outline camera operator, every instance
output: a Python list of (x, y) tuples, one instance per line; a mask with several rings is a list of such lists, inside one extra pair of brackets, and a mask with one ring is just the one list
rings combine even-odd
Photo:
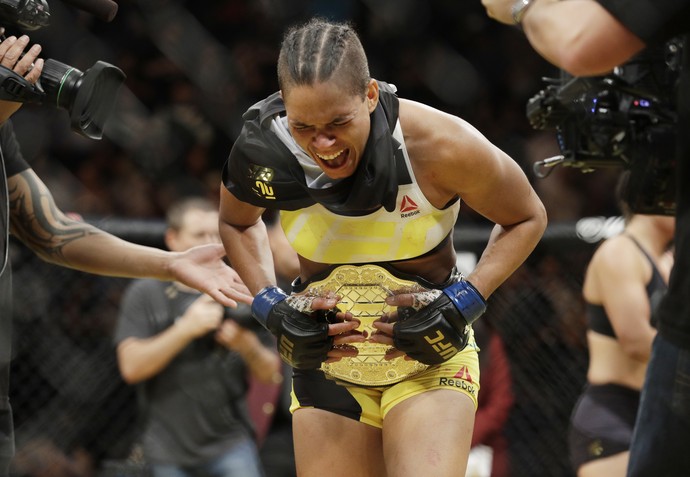
[[(678, 107), (677, 142), (675, 265), (670, 278), (669, 290), (656, 313), (658, 331), (645, 381), (632, 444), (628, 477), (653, 475), (668, 476), (690, 475), (690, 454), (686, 450), (690, 438), (690, 301), (686, 296), (690, 287), (690, 140), (690, 66), (690, 54), (686, 44), (678, 89)], [(576, 76), (589, 76), (603, 74), (624, 63), (647, 46), (657, 45), (680, 34), (686, 42), (690, 29), (690, 0), (481, 0), (490, 17), (507, 24), (520, 24), (532, 46), (548, 61)]]
[[(197, 292), (177, 282), (167, 283), (151, 280), (137, 280), (128, 287), (123, 298), (115, 336), (119, 369), (125, 381), (130, 384), (141, 383), (137, 389), (142, 407), (142, 444), (145, 457), (155, 477), (200, 475), (218, 477), (244, 476), (259, 477), (263, 475), (246, 402), (249, 376), (263, 383), (276, 383), (282, 379), (280, 358), (274, 350), (273, 337), (253, 319), (249, 307), (239, 308), (231, 316), (224, 315), (223, 307)], [(165, 242), (170, 250), (183, 251), (195, 245), (220, 242), (217, 205), (206, 199), (192, 197), (175, 202), (169, 209)]]
[[(205, 292), (223, 305), (235, 307), (238, 301), (250, 303), (252, 298), (235, 272), (223, 262), (225, 252), (221, 244), (211, 244), (194, 248), (184, 252), (173, 252), (142, 246), (125, 241), (85, 223), (68, 218), (56, 205), (50, 192), (24, 159), (8, 118), (19, 109), (22, 103), (0, 100), (0, 191), (0, 237), (0, 477), (5, 477), (14, 451), (14, 440), (12, 416), (8, 395), (11, 346), (11, 268), (6, 262), (9, 231), (43, 260), (62, 266), (100, 275), (139, 278), (149, 277), (161, 280), (175, 280)], [(39, 57), (41, 46), (35, 45), (28, 49), (29, 38), (11, 36), (0, 43), (0, 66), (21, 76), (29, 83), (35, 84), (41, 74), (44, 63)]]

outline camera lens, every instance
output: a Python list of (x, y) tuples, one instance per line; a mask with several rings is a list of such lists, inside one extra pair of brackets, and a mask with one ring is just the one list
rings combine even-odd
[(76, 68), (52, 59), (46, 59), (39, 82), (45, 94), (44, 103), (68, 110), (70, 116), (72, 129), (88, 137), (95, 139), (101, 139), (104, 125), (114, 105), (117, 91), (125, 79), (125, 75), (119, 68), (101, 61), (96, 62), (93, 66), (84, 72)]
[(58, 107), (68, 109), (72, 103), (81, 83), (83, 72), (78, 69), (55, 60), (51, 59), (47, 59), (44, 64), (43, 70), (40, 79), (41, 85), (46, 95), (45, 103)]

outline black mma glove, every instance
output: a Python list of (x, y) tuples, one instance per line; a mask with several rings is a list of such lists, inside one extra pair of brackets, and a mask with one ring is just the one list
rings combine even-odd
[(393, 337), (396, 349), (404, 352), (410, 357), (424, 364), (431, 365), (443, 363), (463, 349), (468, 343), (471, 324), (483, 314), (486, 309), (486, 303), (483, 297), (468, 281), (462, 279), (444, 289), (434, 301), (418, 310), (408, 307), (398, 308), (398, 320), (393, 327)]
[(251, 307), (253, 317), (278, 338), (278, 350), (283, 360), (291, 366), (298, 369), (318, 369), (327, 358), (327, 354), (333, 345), (333, 337), (328, 336), (328, 312), (322, 311), (315, 311), (310, 315), (299, 311), (289, 305), (286, 301), (288, 295), (282, 290), (275, 286), (264, 287), (255, 297)]

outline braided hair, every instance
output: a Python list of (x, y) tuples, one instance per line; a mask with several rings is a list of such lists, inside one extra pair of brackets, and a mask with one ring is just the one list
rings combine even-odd
[(314, 18), (303, 24), (291, 27), (285, 34), (278, 59), (278, 81), (283, 94), (287, 94), (292, 86), (308, 86), (336, 79), (347, 91), (354, 95), (365, 95), (370, 78), (367, 58), (359, 38), (350, 24), (333, 22), (318, 18)]

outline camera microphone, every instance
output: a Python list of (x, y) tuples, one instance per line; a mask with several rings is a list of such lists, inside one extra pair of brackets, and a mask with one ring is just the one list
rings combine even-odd
[(87, 12), (106, 22), (109, 22), (113, 20), (118, 10), (118, 4), (111, 0), (61, 0), (66, 4)]

